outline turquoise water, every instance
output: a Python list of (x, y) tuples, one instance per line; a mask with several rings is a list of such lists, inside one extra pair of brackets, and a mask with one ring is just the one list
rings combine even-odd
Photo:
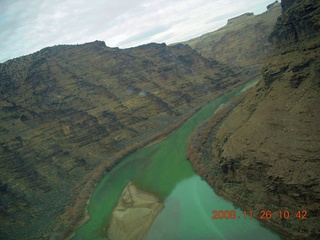
[[(226, 201), (215, 194), (207, 183), (198, 176), (194, 175), (186, 180), (181, 181), (167, 198), (164, 203), (165, 207), (154, 222), (146, 239), (149, 240), (158, 240), (162, 239), (171, 240), (199, 239), (234, 240), (242, 239), (251, 240), (261, 239), (266, 240), (281, 239), (276, 234), (262, 227), (257, 220), (248, 218), (244, 219), (243, 210), (235, 209), (234, 205)], [(222, 219), (212, 220), (212, 210), (236, 210), (237, 215), (236, 219)]]
[[(163, 141), (136, 152), (127, 157), (101, 180), (93, 192), (88, 210), (91, 219), (76, 231), (75, 239), (106, 239), (108, 220), (125, 186), (131, 181), (140, 188), (156, 195), (164, 202), (164, 208), (155, 220), (149, 232), (147, 239), (221, 239), (281, 239), (276, 234), (264, 228), (254, 219), (243, 219), (242, 211), (230, 203), (217, 196), (207, 183), (194, 173), (190, 164), (185, 157), (186, 153), (188, 136), (193, 132), (196, 127), (211, 116), (220, 104), (227, 102), (252, 83), (252, 81), (212, 102), (201, 109), (173, 134)], [(237, 218), (233, 220), (212, 220), (212, 214), (213, 209), (220, 210), (237, 210)]]

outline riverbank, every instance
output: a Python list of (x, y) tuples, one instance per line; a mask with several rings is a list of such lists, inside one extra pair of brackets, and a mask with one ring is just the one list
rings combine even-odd
[[(189, 115), (182, 120), (171, 126), (163, 131), (152, 136), (144, 142), (137, 143), (130, 146), (124, 150), (119, 152), (112, 157), (111, 161), (103, 163), (99, 166), (87, 176), (85, 182), (87, 182), (83, 187), (75, 204), (73, 207), (67, 208), (65, 213), (61, 217), (62, 223), (57, 226), (53, 234), (60, 233), (64, 225), (66, 224), (70, 225), (68, 229), (63, 231), (63, 238), (70, 239), (75, 235), (75, 230), (80, 227), (87, 222), (91, 218), (87, 210), (90, 203), (90, 199), (92, 195), (92, 193), (99, 181), (106, 173), (110, 171), (121, 162), (121, 160), (130, 154), (149, 145), (153, 145), (153, 144), (165, 139), (169, 135), (174, 131), (180, 127), (187, 119), (195, 113), (198, 109)], [(85, 209), (85, 213), (82, 213), (83, 209)]]
[[(67, 207), (65, 213), (61, 216), (59, 224), (55, 228), (52, 236), (60, 235), (62, 231), (62, 237), (65, 239), (71, 239), (75, 234), (75, 230), (80, 227), (87, 222), (90, 218), (90, 216), (87, 209), (90, 203), (90, 199), (95, 188), (99, 181), (106, 173), (110, 171), (121, 162), (122, 159), (136, 151), (155, 144), (160, 142), (166, 139), (166, 137), (183, 125), (188, 119), (198, 111), (202, 107), (198, 107), (198, 108), (191, 112), (181, 120), (165, 129), (164, 131), (157, 133), (153, 135), (144, 141), (136, 143), (132, 145), (112, 156), (110, 160), (105, 162), (100, 165), (86, 176), (86, 178), (81, 182), (87, 182), (84, 186), (80, 184), (74, 188), (81, 188), (82, 189), (73, 207)], [(65, 226), (68, 226), (67, 231), (65, 227)], [(218, 97), (225, 93), (221, 93)], [(83, 213), (84, 208), (85, 212)]]
[[(275, 82), (272, 98), (263, 87), (263, 81), (249, 92), (245, 100), (218, 112), (205, 124), (197, 128), (189, 140), (187, 156), (196, 172), (212, 187), (217, 194), (227, 200), (232, 202), (243, 210), (250, 211), (257, 217), (263, 225), (287, 238), (294, 239), (317, 239), (319, 235), (319, 219), (316, 213), (319, 208), (316, 171), (317, 167), (317, 154), (319, 150), (314, 139), (318, 139), (315, 117), (320, 115), (312, 106), (317, 106), (319, 101), (318, 92), (311, 87), (311, 83), (306, 80), (303, 87), (309, 91), (301, 90), (292, 94), (290, 88), (285, 87), (285, 82)], [(302, 113), (301, 101), (313, 101), (307, 105), (306, 118)], [(259, 219), (261, 210), (268, 211), (272, 214), (267, 218)], [(293, 105), (291, 109), (298, 109), (293, 111), (288, 110), (288, 102)], [(253, 102), (254, 96), (260, 96), (259, 101)], [(288, 214), (285, 219), (282, 214), (285, 210)], [(307, 143), (304, 139), (310, 139)], [(303, 211), (305, 216), (301, 217)], [(311, 122), (306, 123), (306, 119)]]
[[(251, 239), (258, 234), (269, 237), (273, 236), (273, 239), (278, 239), (277, 236), (263, 228), (253, 219), (249, 222), (245, 218), (240, 219), (243, 214), (230, 203), (223, 200), (214, 193), (207, 183), (194, 173), (190, 163), (186, 160), (187, 139), (197, 126), (211, 117), (218, 108), (236, 96), (245, 85), (208, 104), (191, 117), (176, 131), (161, 142), (150, 147), (141, 149), (123, 159), (120, 163), (103, 177), (93, 192), (88, 210), (90, 215), (90, 220), (76, 231), (75, 239), (100, 239), (106, 237), (111, 219), (123, 191), (130, 181), (144, 191), (155, 194), (166, 206), (156, 219), (147, 235), (147, 239), (171, 239), (176, 236), (182, 239), (195, 239), (206, 237), (210, 239), (233, 239), (240, 234), (246, 239)], [(234, 209), (237, 213), (237, 221), (212, 221), (212, 209)]]
[[(115, 168), (125, 157), (138, 150), (164, 139), (181, 126), (193, 115), (203, 106), (201, 105), (193, 111), (188, 114), (181, 120), (165, 129), (165, 130), (157, 133), (144, 140), (145, 141), (138, 142), (130, 146), (114, 155), (109, 159), (101, 164), (88, 174), (82, 182), (78, 184), (75, 188), (80, 188), (81, 190), (78, 198), (75, 203), (72, 207), (67, 207), (65, 213), (62, 215), (58, 225), (56, 227), (53, 236), (56, 232), (56, 235), (62, 233), (62, 237), (70, 239), (74, 236), (74, 231), (85, 223), (90, 217), (87, 210), (90, 203), (90, 199), (92, 195), (93, 191), (99, 182), (105, 174)], [(248, 83), (253, 81), (250, 81), (246, 83), (238, 84), (230, 89), (225, 90), (216, 95), (216, 100), (220, 97), (225, 94), (230, 93), (234, 90), (240, 88)]]

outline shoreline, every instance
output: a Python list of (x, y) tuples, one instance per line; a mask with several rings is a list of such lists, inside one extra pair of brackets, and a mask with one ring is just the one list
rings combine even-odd
[[(202, 107), (198, 107), (181, 120), (166, 129), (151, 136), (143, 142), (137, 143), (130, 146), (125, 151), (121, 151), (111, 157), (112, 158), (111, 162), (107, 162), (103, 163), (90, 172), (90, 175), (86, 181), (87, 182), (79, 194), (80, 197), (78, 198), (74, 207), (70, 210), (65, 211), (62, 217), (65, 215), (75, 215), (75, 213), (79, 208), (83, 209), (83, 198), (86, 198), (85, 205), (85, 211), (80, 218), (76, 216), (74, 219), (78, 219), (70, 224), (69, 230), (65, 231), (58, 231), (63, 226), (57, 226), (52, 234), (59, 232), (63, 232), (62, 235), (63, 239), (72, 239), (76, 234), (76, 230), (85, 224), (90, 219), (90, 215), (88, 209), (93, 192), (95, 188), (100, 181), (106, 173), (110, 171), (118, 164), (127, 156), (132, 153), (140, 149), (145, 148), (162, 141), (166, 139), (169, 135), (180, 127), (193, 115)], [(90, 194), (84, 194), (90, 190)], [(59, 225), (65, 224), (64, 222)]]
[[(249, 205), (245, 203), (238, 201), (230, 192), (226, 191), (221, 187), (223, 183), (221, 181), (218, 177), (210, 175), (210, 166), (206, 163), (198, 161), (202, 157), (196, 150), (202, 143), (208, 139), (210, 134), (218, 129), (221, 124), (236, 107), (241, 104), (242, 101), (248, 93), (244, 92), (238, 95), (230, 102), (226, 104), (218, 111), (216, 111), (209, 121), (198, 126), (195, 130), (190, 136), (188, 142), (188, 148), (186, 157), (190, 162), (194, 172), (206, 181), (215, 193), (219, 196), (228, 201), (232, 203), (238, 207), (243, 210), (250, 209), (255, 212), (258, 212), (262, 209), (266, 209), (257, 204), (254, 206)], [(272, 219), (267, 221), (262, 219), (258, 218), (258, 222), (263, 226), (268, 229), (277, 233), (280, 237), (284, 239), (288, 237), (290, 238), (300, 238), (299, 234), (293, 233), (288, 231)], [(194, 141), (192, 140), (198, 138), (199, 139)], [(205, 130), (210, 129), (210, 132)]]
[[(79, 196), (76, 200), (74, 205), (67, 208), (65, 212), (60, 217), (61, 221), (56, 225), (51, 235), (59, 234), (64, 239), (72, 239), (76, 234), (76, 230), (85, 224), (90, 218), (88, 209), (94, 189), (107, 172), (109, 172), (127, 156), (132, 153), (138, 150), (165, 140), (172, 133), (184, 124), (187, 120), (208, 103), (207, 101), (188, 113), (184, 118), (168, 127), (162, 131), (154, 134), (144, 141), (133, 144), (127, 147), (126, 149), (119, 152), (110, 157), (111, 161), (104, 162), (98, 166), (92, 171), (86, 175), (80, 183), (81, 189)], [(212, 101), (246, 84), (256, 78), (256, 77), (246, 81), (242, 81), (234, 86), (230, 87), (225, 90), (218, 93)]]
[(118, 201), (117, 205), (113, 211), (111, 215), (110, 220), (107, 225), (108, 229), (107, 233), (107, 237), (111, 239), (144, 239), (147, 235), (154, 221), (158, 215), (164, 207), (164, 205), (157, 196), (149, 192), (139, 188), (130, 181), (125, 188), (122, 193)]

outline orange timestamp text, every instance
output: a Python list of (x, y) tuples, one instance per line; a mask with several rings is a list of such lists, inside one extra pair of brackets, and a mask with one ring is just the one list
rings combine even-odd
[(293, 213), (287, 210), (281, 210), (277, 212), (273, 212), (270, 210), (261, 210), (258, 215), (254, 215), (252, 210), (249, 211), (245, 210), (241, 212), (243, 213), (238, 213), (238, 215), (236, 210), (213, 210), (212, 212), (213, 214), (212, 219), (216, 220), (217, 219), (233, 219), (231, 220), (238, 219), (252, 219), (269, 220), (276, 217), (280, 219), (286, 219), (286, 220), (293, 217), (294, 218), (302, 220), (306, 220), (307, 218), (307, 214), (308, 214), (306, 210), (299, 210)]

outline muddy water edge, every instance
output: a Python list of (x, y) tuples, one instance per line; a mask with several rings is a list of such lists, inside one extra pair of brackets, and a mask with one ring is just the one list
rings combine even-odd
[[(231, 203), (217, 196), (207, 183), (194, 173), (191, 165), (185, 157), (188, 137), (197, 126), (212, 116), (219, 106), (228, 102), (259, 80), (255, 79), (209, 103), (192, 116), (177, 130), (163, 141), (140, 150), (126, 157), (112, 170), (105, 175), (96, 187), (92, 195), (88, 209), (90, 219), (77, 230), (73, 239), (108, 239), (108, 231), (110, 218), (123, 191), (130, 181), (137, 187), (158, 197), (164, 203), (164, 208), (154, 220), (152, 225), (147, 234), (145, 239), (252, 239), (256, 239), (258, 235), (260, 239), (281, 239), (279, 236), (261, 226), (256, 219), (244, 218), (243, 212)], [(212, 210), (236, 210), (237, 218), (233, 220), (212, 220)]]

